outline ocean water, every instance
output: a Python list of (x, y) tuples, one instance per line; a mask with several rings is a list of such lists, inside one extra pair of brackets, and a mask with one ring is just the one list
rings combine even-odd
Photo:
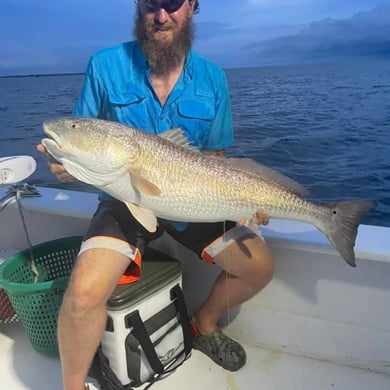
[[(358, 62), (352, 62), (237, 69), (226, 69), (230, 89), (236, 138), (236, 145), (226, 152), (231, 156), (245, 156), (279, 170), (305, 186), (310, 193), (309, 198), (315, 201), (329, 201), (353, 198), (370, 199), (376, 201), (376, 207), (364, 218), (363, 223), (390, 227), (390, 61), (380, 60), (365, 60)], [(27, 154), (36, 158), (38, 165), (37, 171), (29, 178), (28, 182), (39, 186), (95, 191), (92, 187), (79, 183), (60, 183), (48, 170), (46, 161), (35, 149), (43, 136), (42, 122), (48, 119), (69, 115), (82, 85), (84, 75), (54, 75), (46, 76), (12, 77), (0, 78), (0, 156)]]

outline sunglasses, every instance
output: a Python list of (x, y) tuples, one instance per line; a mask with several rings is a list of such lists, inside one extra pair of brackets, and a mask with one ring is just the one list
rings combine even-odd
[(182, 6), (185, 1), (186, 0), (139, 0), (141, 1), (136, 1), (137, 4), (142, 4), (145, 8), (148, 13), (154, 13), (158, 11), (162, 8), (163, 9), (168, 13), (172, 13), (177, 11)]

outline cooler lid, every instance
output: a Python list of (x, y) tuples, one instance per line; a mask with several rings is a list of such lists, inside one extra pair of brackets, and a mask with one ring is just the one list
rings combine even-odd
[(125, 285), (118, 285), (109, 299), (106, 307), (110, 310), (120, 310), (133, 305), (154, 293), (178, 278), (182, 272), (182, 265), (178, 260), (151, 248), (147, 248), (142, 258), (142, 265), (141, 278), (136, 282)]

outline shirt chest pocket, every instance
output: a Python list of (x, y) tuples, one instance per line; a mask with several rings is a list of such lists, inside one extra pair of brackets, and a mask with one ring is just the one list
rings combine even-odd
[(195, 97), (192, 99), (188, 99), (180, 100), (178, 104), (178, 112), (181, 117), (196, 120), (212, 121), (215, 117), (215, 109), (213, 99), (209, 97)]
[(108, 92), (108, 101), (105, 110), (106, 119), (111, 120), (141, 128), (146, 124), (145, 121), (146, 111), (144, 102), (145, 98), (139, 94), (112, 90)]
[(207, 97), (194, 96), (193, 98), (184, 99), (179, 101), (177, 105), (177, 118), (178, 126), (186, 130), (188, 134), (188, 136), (197, 147), (201, 148), (205, 142), (211, 125), (215, 117), (215, 103), (213, 98)]

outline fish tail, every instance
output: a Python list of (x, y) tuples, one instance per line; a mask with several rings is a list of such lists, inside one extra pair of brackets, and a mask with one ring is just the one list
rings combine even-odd
[(334, 203), (327, 203), (323, 204), (331, 211), (331, 218), (326, 224), (325, 229), (321, 229), (335, 248), (337, 249), (344, 260), (352, 267), (356, 267), (354, 248), (359, 225), (362, 218), (369, 210), (375, 206), (374, 202), (363, 200), (351, 200)]

